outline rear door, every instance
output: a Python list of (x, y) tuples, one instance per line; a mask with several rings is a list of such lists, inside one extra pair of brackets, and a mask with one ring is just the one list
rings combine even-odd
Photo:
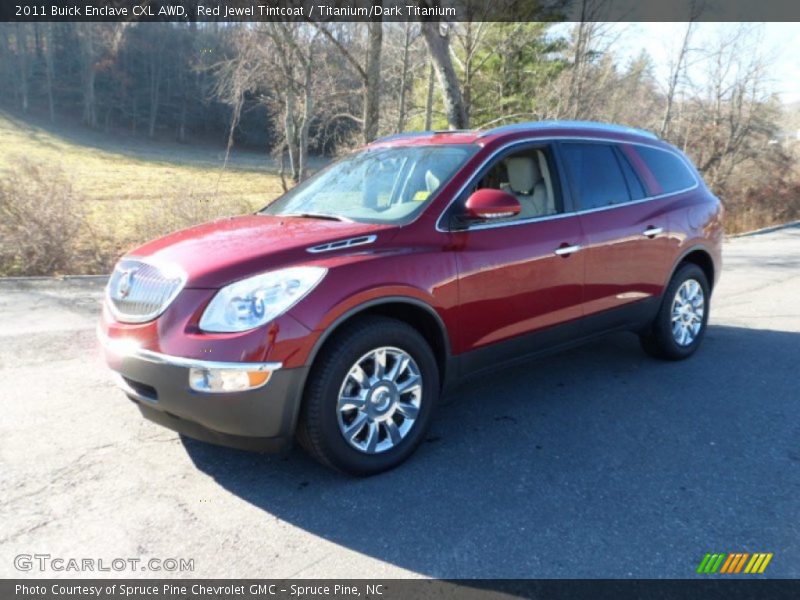
[(612, 311), (659, 296), (664, 282), (664, 265), (668, 255), (667, 221), (666, 202), (648, 199), (648, 192), (619, 146), (613, 143), (586, 141), (560, 143), (559, 151), (568, 175), (570, 188), (586, 241), (584, 252), (585, 269), (583, 310), (586, 316), (607, 312), (606, 319), (586, 321), (590, 327), (594, 324), (601, 328), (624, 325), (635, 316), (635, 311)]

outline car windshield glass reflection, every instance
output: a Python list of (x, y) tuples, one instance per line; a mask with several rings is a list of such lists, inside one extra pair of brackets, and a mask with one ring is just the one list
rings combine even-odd
[(478, 148), (472, 145), (441, 145), (385, 148), (364, 151), (337, 162), (296, 187), (263, 210), (262, 214), (384, 223), (400, 223), (409, 221), (425, 207), (439, 190)]

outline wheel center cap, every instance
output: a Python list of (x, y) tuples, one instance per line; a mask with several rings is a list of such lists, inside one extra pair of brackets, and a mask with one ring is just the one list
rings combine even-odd
[(379, 413), (385, 412), (392, 405), (394, 398), (393, 390), (387, 385), (383, 384), (379, 384), (370, 392), (369, 399), (370, 406), (374, 412)]

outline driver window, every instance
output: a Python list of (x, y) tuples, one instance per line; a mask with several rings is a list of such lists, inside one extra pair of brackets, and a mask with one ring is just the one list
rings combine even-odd
[(479, 182), (475, 189), (492, 188), (506, 191), (514, 195), (521, 205), (521, 212), (510, 220), (528, 219), (556, 214), (562, 211), (561, 200), (556, 198), (550, 166), (546, 149), (528, 149), (502, 157), (495, 163)]

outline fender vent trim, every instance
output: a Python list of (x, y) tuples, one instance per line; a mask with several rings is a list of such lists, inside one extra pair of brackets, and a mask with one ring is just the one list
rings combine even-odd
[(377, 237), (376, 235), (366, 235), (328, 243), (306, 248), (307, 252), (312, 253), (320, 253), (366, 245), (372, 244), (376, 241)]

